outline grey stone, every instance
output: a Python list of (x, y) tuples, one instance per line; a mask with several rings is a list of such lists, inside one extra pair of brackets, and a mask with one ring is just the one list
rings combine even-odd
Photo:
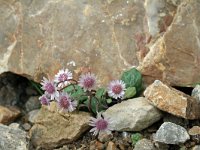
[(173, 123), (169, 122), (164, 122), (160, 127), (156, 133), (154, 137), (154, 140), (158, 142), (161, 142), (167, 144), (176, 144), (183, 143), (190, 139), (190, 137), (185, 128), (182, 127)]
[(0, 134), (1, 132), (0, 141), (0, 149), (3, 150), (28, 150), (29, 142), (25, 131), (21, 130), (18, 128), (14, 128), (3, 125), (0, 124)]
[(157, 121), (161, 119), (162, 115), (162, 113), (156, 108), (153, 105), (149, 104), (145, 97), (140, 97), (138, 98), (130, 99), (117, 104), (107, 109), (103, 114), (106, 118), (110, 118), (110, 119), (112, 123), (112, 128), (117, 131), (140, 131), (148, 127)]
[(200, 85), (198, 85), (200, 84), (196, 85), (194, 89), (193, 88), (191, 96), (195, 98), (200, 102)]
[(34, 123), (37, 117), (39, 110), (40, 109), (35, 109), (37, 110), (33, 110), (28, 113), (28, 120), (30, 123)]
[(134, 148), (134, 150), (159, 150), (153, 145), (155, 144), (151, 143), (153, 142), (147, 139), (142, 139), (140, 140), (136, 143), (136, 144)]
[(39, 100), (39, 96), (31, 96), (25, 104), (26, 111), (28, 111), (28, 112), (33, 110), (38, 109), (41, 107), (41, 104)]

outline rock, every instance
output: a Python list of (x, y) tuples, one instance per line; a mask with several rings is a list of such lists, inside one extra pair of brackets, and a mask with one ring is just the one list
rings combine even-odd
[(200, 85), (198, 85), (200, 84), (196, 85), (194, 89), (193, 88), (191, 96), (195, 98), (200, 101)]
[(199, 119), (200, 117), (200, 104), (197, 100), (186, 94), (171, 87), (170, 87), (158, 80), (155, 80), (153, 84), (152, 83), (149, 87), (148, 86), (144, 92), (145, 97), (147, 98), (149, 102), (155, 106), (160, 109), (176, 116), (181, 117), (187, 119)]
[(185, 128), (182, 127), (173, 123), (169, 122), (164, 122), (160, 127), (156, 133), (154, 137), (154, 141), (155, 141), (167, 144), (174, 144), (185, 143), (188, 139), (189, 141), (190, 137)]
[(106, 149), (107, 150), (117, 150), (117, 148), (115, 144), (116, 143), (114, 143), (111, 141), (110, 141), (107, 146)]
[(1, 132), (0, 141), (0, 149), (3, 150), (28, 150), (29, 145), (29, 141), (27, 140), (27, 136), (25, 131), (21, 130), (18, 128), (14, 128), (10, 127), (0, 124), (0, 134)]
[(190, 133), (188, 134), (193, 136), (194, 135), (200, 135), (200, 127), (198, 126), (194, 126), (190, 129), (189, 129), (188, 133)]
[[(37, 115), (37, 119), (33, 122), (35, 123), (29, 132), (30, 134), (31, 140), (33, 144), (35, 147), (39, 147), (47, 149), (51, 149), (57, 147), (58, 147), (64, 144), (67, 144), (74, 141), (79, 138), (82, 134), (90, 128), (88, 124), (91, 117), (89, 113), (78, 111), (80, 112), (66, 113), (61, 114), (54, 109), (55, 110), (50, 110), (44, 106), (40, 110)], [(53, 103), (51, 103), (51, 105), (56, 105)]]
[[(184, 0), (178, 7), (173, 20), (170, 26), (166, 32), (162, 35), (156, 41), (149, 44), (149, 49), (150, 49), (148, 53), (140, 64), (138, 68), (143, 74), (145, 79), (151, 83), (156, 79), (166, 82), (170, 85), (175, 86), (180, 86), (184, 87), (188, 86), (192, 86), (197, 83), (200, 83), (200, 76), (199, 72), (200, 68), (200, 47), (199, 42), (200, 36), (199, 32), (200, 28), (200, 22), (199, 17), (200, 11), (199, 6), (200, 8), (200, 1)], [(189, 40), (188, 37), (192, 37)]]
[(124, 101), (113, 106), (108, 108), (103, 114), (106, 118), (110, 118), (112, 124), (111, 124), (113, 129), (117, 131), (140, 131), (148, 127), (157, 121), (161, 119), (162, 115), (162, 114), (160, 111), (150, 104), (148, 102), (145, 97), (138, 97), (140, 98), (129, 99), (131, 100)]
[(25, 104), (26, 111), (28, 112), (33, 110), (38, 109), (41, 107), (41, 102), (40, 104), (39, 97), (37, 96), (31, 96)]
[(193, 147), (192, 150), (200, 150), (200, 145), (197, 145)]
[[(106, 1), (98, 1), (94, 2), (89, 0), (72, 1), (60, 0), (55, 1), (49, 0), (42, 0), (39, 2), (30, 2), (26, 0), (22, 0), (17, 2), (9, 1), (5, 4), (4, 1), (0, 1), (0, 8), (1, 12), (0, 19), (2, 23), (1, 25), (0, 54), (0, 73), (7, 72), (9, 71), (18, 74), (22, 75), (35, 80), (36, 81), (40, 81), (44, 75), (49, 75), (51, 78), (60, 69), (67, 67), (71, 70), (77, 72), (87, 66), (90, 66), (93, 71), (97, 74), (103, 83), (107, 85), (108, 81), (113, 78), (119, 77), (124, 69), (138, 64), (136, 56), (136, 47), (134, 37), (136, 33), (144, 32), (143, 23), (144, 25), (144, 12), (143, 1), (129, 1), (128, 3), (124, 1), (113, 1), (111, 4)], [(48, 16), (51, 15), (51, 20)]]
[(35, 123), (35, 121), (39, 112), (39, 109), (35, 109), (37, 110), (33, 110), (28, 113), (28, 121), (31, 123)]
[(100, 132), (98, 135), (98, 139), (99, 141), (105, 143), (103, 142), (110, 141), (112, 138), (113, 140), (113, 135), (111, 132), (110, 134), (106, 132)]
[(31, 125), (28, 123), (24, 123), (22, 126), (25, 131), (29, 131), (31, 129)]
[(141, 139), (143, 140), (139, 140), (136, 144), (134, 148), (134, 150), (158, 150), (150, 140), (146, 139)]
[(4, 124), (8, 124), (15, 120), (18, 116), (19, 118), (20, 113), (21, 113), (19, 109), (15, 107), (6, 107), (0, 106), (0, 123)]

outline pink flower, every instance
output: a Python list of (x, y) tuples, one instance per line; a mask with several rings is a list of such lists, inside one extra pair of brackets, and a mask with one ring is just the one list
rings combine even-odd
[(71, 112), (75, 110), (77, 105), (77, 101), (72, 101), (72, 100), (68, 94), (63, 92), (61, 93), (60, 94), (60, 95), (58, 99), (58, 106), (61, 110), (62, 111), (67, 112)]
[(90, 131), (91, 133), (92, 131), (94, 135), (96, 135), (101, 132), (105, 132), (109, 134), (109, 132), (110, 134), (112, 130), (111, 123), (110, 119), (103, 118), (101, 111), (100, 113), (97, 113), (97, 118), (95, 118), (91, 117), (89, 124), (90, 126), (94, 126), (93, 127)]
[(118, 99), (119, 98), (123, 98), (123, 97), (125, 93), (125, 89), (126, 91), (125, 87), (125, 83), (121, 80), (114, 80), (110, 82), (108, 89), (108, 95), (113, 98)]
[(64, 70), (63, 68), (62, 70), (58, 70), (60, 71), (55, 75), (55, 80), (54, 80), (57, 84), (58, 82), (58, 87), (62, 88), (69, 84), (71, 82), (68, 80), (72, 79), (72, 73), (67, 69)]
[(48, 95), (44, 94), (43, 95), (39, 97), (39, 99), (42, 105), (46, 105), (49, 106), (50, 104), (50, 99)]
[(50, 99), (52, 100), (57, 98), (59, 95), (59, 91), (58, 93), (57, 88), (55, 84), (53, 84), (55, 83), (51, 81), (44, 77), (43, 78), (41, 85), (42, 83), (42, 89), (46, 91), (44, 92), (49, 95), (50, 95)]
[(86, 73), (86, 74), (81, 75), (79, 79), (79, 84), (82, 88), (83, 86), (84, 91), (91, 91), (96, 85), (96, 76), (94, 74), (90, 73)]

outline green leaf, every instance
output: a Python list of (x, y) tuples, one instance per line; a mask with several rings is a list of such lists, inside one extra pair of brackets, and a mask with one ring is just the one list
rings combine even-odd
[(106, 101), (108, 104), (112, 103), (112, 99), (106, 99)]
[(96, 92), (95, 96), (99, 99), (103, 97), (105, 95), (106, 91), (104, 88), (99, 88)]
[(125, 92), (125, 96), (124, 97), (125, 99), (134, 97), (136, 94), (136, 88), (134, 87), (128, 87)]
[(121, 79), (122, 80), (125, 82), (126, 86), (126, 88), (133, 87), (135, 87), (137, 92), (137, 93), (140, 92), (141, 88), (142, 90), (142, 76), (141, 74), (137, 69), (133, 68), (123, 73)]
[(131, 136), (132, 145), (134, 146), (138, 141), (142, 139), (143, 136), (141, 135), (143, 134), (137, 133), (133, 134)]
[(79, 104), (83, 103), (86, 99), (87, 101), (87, 97), (83, 89), (78, 85), (73, 85), (75, 86), (71, 85), (67, 87), (63, 90), (66, 92), (71, 95), (72, 98), (80, 102), (79, 103)]

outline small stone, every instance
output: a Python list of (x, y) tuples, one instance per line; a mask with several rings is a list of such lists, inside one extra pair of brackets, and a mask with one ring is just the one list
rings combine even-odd
[(155, 141), (167, 144), (174, 144), (185, 143), (188, 139), (189, 141), (190, 137), (185, 128), (182, 127), (173, 123), (169, 122), (164, 122), (160, 127), (156, 133), (154, 137), (154, 141)]
[(21, 126), (23, 127), (25, 131), (29, 131), (31, 129), (31, 125), (29, 123), (25, 123)]
[(39, 110), (40, 109), (35, 109), (37, 110), (33, 110), (28, 113), (28, 120), (30, 123), (34, 123), (37, 117)]
[(95, 142), (95, 146), (96, 148), (94, 149), (102, 150), (106, 149), (105, 148), (104, 144), (98, 141)]
[(14, 129), (19, 129), (20, 125), (21, 124), (16, 123), (12, 123), (8, 126)]
[(173, 115), (187, 119), (196, 119), (200, 118), (200, 105), (199, 101), (192, 97), (186, 94), (171, 87), (170, 87), (158, 80), (155, 80), (154, 83), (147, 87), (145, 91), (144, 92), (145, 97), (147, 98), (149, 102), (158, 108), (169, 113)]
[(78, 111), (80, 112), (64, 113), (60, 113), (56, 110), (48, 111), (50, 110), (46, 107), (42, 107), (38, 113), (36, 118), (33, 123), (35, 123), (29, 132), (30, 134), (31, 140), (34, 146), (40, 148), (50, 149), (61, 146), (61, 145), (66, 144), (67, 144), (74, 141), (79, 138), (82, 134), (90, 128), (89, 123), (89, 121), (91, 116), (89, 113)]
[(136, 144), (134, 148), (134, 150), (157, 150), (157, 149), (152, 142), (153, 141), (151, 141), (147, 139), (141, 139), (143, 140), (139, 140)]
[(105, 132), (100, 132), (98, 136), (98, 140), (101, 142), (103, 142), (103, 143), (112, 139), (113, 138), (113, 134), (111, 132), (110, 134)]
[(148, 127), (157, 121), (161, 119), (162, 115), (162, 113), (156, 108), (152, 105), (148, 103), (147, 99), (143, 97), (137, 97), (139, 98), (130, 99), (126, 101), (124, 101), (108, 108), (103, 114), (106, 118), (110, 118), (111, 122), (112, 122), (111, 127), (112, 125), (113, 130), (118, 131), (140, 131)]
[(39, 97), (37, 96), (31, 96), (25, 104), (26, 111), (29, 112), (33, 110), (38, 109), (41, 107), (41, 102), (40, 104)]
[(155, 145), (158, 150), (169, 150), (169, 145), (165, 144), (166, 143), (155, 142)]
[(8, 124), (15, 120), (20, 114), (21, 113), (19, 109), (15, 107), (8, 107), (0, 106), (0, 123), (4, 124)]
[(115, 143), (114, 143), (111, 141), (110, 141), (107, 146), (106, 149), (107, 150), (117, 150)]
[(200, 85), (198, 83), (193, 90), (192, 89), (192, 93), (191, 96), (195, 98), (200, 102)]
[(0, 141), (0, 149), (3, 150), (28, 150), (29, 145), (29, 141), (28, 143), (26, 132), (18, 128), (13, 128), (9, 126), (7, 126), (0, 124), (0, 134), (1, 132)]
[(196, 135), (200, 135), (200, 127), (198, 126), (194, 126), (190, 129), (189, 129), (188, 133), (190, 133), (188, 134), (193, 136)]
[(193, 147), (192, 150), (200, 150), (200, 145), (197, 145)]

